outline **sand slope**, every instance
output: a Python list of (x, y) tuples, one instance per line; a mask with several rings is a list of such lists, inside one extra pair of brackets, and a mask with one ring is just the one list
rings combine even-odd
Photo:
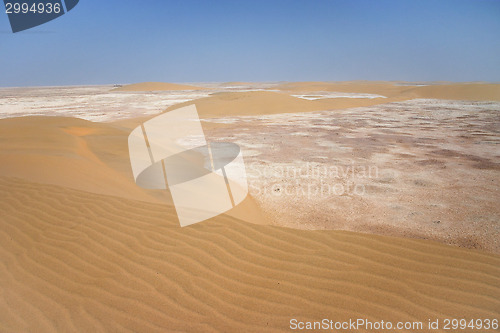
[[(128, 122), (129, 127), (103, 123), (96, 123), (80, 119), (63, 117), (41, 117), (34, 116), (0, 120), (0, 175), (14, 177), (46, 184), (52, 184), (99, 194), (103, 194), (148, 202), (161, 203), (171, 200), (168, 191), (145, 190), (136, 185), (131, 170), (128, 147), (128, 136), (131, 130), (141, 123), (137, 119)], [(267, 219), (250, 196), (245, 201), (227, 214), (247, 221), (258, 223), (267, 223)]]
[(441, 85), (437, 85), (417, 87), (404, 92), (403, 95), (410, 97), (425, 98), (459, 100), (473, 100), (496, 101), (500, 101), (500, 84), (445, 84)]
[(309, 92), (322, 91), (339, 92), (360, 93), (379, 94), (388, 97), (398, 97), (402, 99), (427, 98), (461, 100), (487, 100), (500, 101), (500, 84), (467, 83), (445, 84), (434, 84), (423, 86), (400, 85), (395, 83), (380, 81), (350, 81), (348, 82), (301, 82), (283, 83), (274, 88), (287, 92)]
[(197, 99), (197, 100), (175, 105), (165, 111), (173, 110), (191, 104), (195, 104), (201, 117), (219, 117), (226, 116), (259, 115), (286, 113), (302, 112), (337, 109), (340, 109), (352, 107), (367, 106), (390, 102), (392, 100), (384, 98), (366, 99), (362, 98), (358, 99), (350, 98), (334, 98), (318, 100), (306, 100), (291, 96), (285, 93), (266, 91), (251, 91), (247, 92), (227, 92), (214, 94), (209, 97)]
[(170, 83), (158, 82), (145, 82), (141, 83), (131, 84), (120, 87), (113, 89), (113, 91), (165, 91), (186, 90), (201, 90), (205, 88), (188, 85)]
[(1, 209), (0, 232), (0, 331), (85, 331), (90, 332), (117, 331), (264, 332), (287, 331), (290, 318), (305, 320), (364, 318), (371, 320), (418, 321), (433, 318), (498, 318), (500, 306), (500, 257), (441, 245), (430, 242), (330, 231), (305, 231), (253, 225), (223, 216), (188, 228), (179, 228), (172, 207), (146, 203), (2, 177), (0, 181)]
[(398, 86), (390, 82), (376, 81), (349, 81), (345, 82), (293, 82), (281, 84), (274, 88), (276, 89), (288, 92), (306, 92), (325, 91), (336, 92), (359, 93), (377, 94), (389, 97), (394, 97), (409, 89), (409, 86)]
[(0, 174), (39, 182), (64, 186), (96, 193), (107, 194), (148, 201), (156, 199), (135, 185), (128, 160), (127, 132), (109, 125), (96, 123), (74, 118), (56, 117), (23, 117), (6, 119), (0, 121)]

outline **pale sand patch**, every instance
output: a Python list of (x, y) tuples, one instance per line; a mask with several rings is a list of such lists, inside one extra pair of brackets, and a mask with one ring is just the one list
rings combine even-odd
[(308, 100), (316, 100), (330, 98), (367, 98), (371, 99), (376, 98), (385, 98), (387, 97), (381, 95), (375, 94), (350, 93), (334, 92), (320, 92), (322, 93), (317, 93), (313, 95), (311, 94), (305, 94), (293, 95), (291, 96), (296, 97)]
[(112, 86), (87, 86), (85, 87), (47, 87), (25, 88), (0, 88), (0, 118), (41, 115), (46, 116), (61, 116), (74, 117), (91, 121), (106, 122), (145, 116), (151, 116), (159, 114), (170, 106), (208, 96), (211, 92), (202, 90), (194, 91), (169, 91), (147, 92), (112, 92)]

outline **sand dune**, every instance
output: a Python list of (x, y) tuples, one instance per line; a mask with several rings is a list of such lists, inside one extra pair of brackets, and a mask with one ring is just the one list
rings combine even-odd
[[(448, 246), (431, 241), (399, 238), (329, 230), (301, 230), (265, 225), (268, 218), (250, 196), (234, 210), (200, 224), (180, 229), (168, 191), (143, 190), (134, 183), (128, 157), (127, 137), (131, 130), (150, 116), (111, 123), (97, 123), (68, 117), (25, 117), (0, 120), (0, 332), (64, 332), (69, 331), (92, 332), (173, 332), (268, 332), (289, 331), (289, 321), (293, 318), (303, 321), (365, 319), (372, 321), (423, 321), (448, 318), (498, 318), (500, 314), (500, 255)], [(274, 131), (270, 141), (286, 149), (284, 132), (270, 126), (268, 114), (337, 109), (355, 106), (366, 106), (416, 97), (454, 95), (444, 84), (438, 89), (377, 83), (372, 87), (367, 83), (365, 88), (354, 92), (381, 94), (390, 98), (366, 99), (341, 98), (306, 100), (290, 96), (291, 89), (282, 92), (258, 91), (215, 94), (195, 101), (202, 118), (256, 115), (267, 124), (252, 123), (262, 131)], [(401, 133), (395, 133), (396, 113), (372, 112), (371, 117), (348, 117), (366, 109), (328, 114), (335, 120), (331, 125), (324, 116), (312, 120), (311, 132), (320, 134), (324, 130), (338, 136), (338, 124), (348, 133), (336, 143), (348, 145), (360, 128), (369, 127), (371, 120), (379, 129), (383, 116), (389, 121), (361, 152), (368, 154), (389, 143), (411, 144)], [(470, 127), (469, 137), (483, 144), (483, 160), (467, 155), (495, 180), (496, 165), (486, 162), (496, 117), (492, 113), (491, 122)], [(495, 93), (496, 84), (484, 93), (473, 90), (478, 86), (465, 87), (457, 96), (486, 97)], [(433, 117), (453, 122), (456, 116), (441, 113), (440, 105), (430, 105)], [(488, 195), (472, 177), (478, 201)], [(406, 112), (408, 127), (425, 119)], [(338, 89), (311, 82), (308, 89)], [(472, 114), (461, 121), (480, 122)], [(452, 154), (449, 146), (437, 152)], [(424, 122), (425, 131), (435, 130)], [(249, 135), (268, 135), (255, 131)], [(437, 123), (436, 132), (443, 134)], [(388, 182), (384, 177), (379, 187)], [(435, 154), (426, 158), (435, 161)], [(298, 152), (299, 145), (290, 148)]]
[(347, 108), (351, 107), (368, 106), (382, 103), (386, 103), (393, 100), (382, 98), (368, 99), (362, 98), (358, 99), (350, 98), (336, 98), (316, 100), (306, 100), (288, 95), (284, 93), (265, 91), (251, 91), (247, 92), (226, 92), (214, 94), (209, 97), (198, 99), (194, 101), (178, 104), (167, 109), (169, 111), (186, 105), (195, 104), (201, 117), (242, 116), (240, 115), (260, 115), (284, 113), (304, 112)]
[[(134, 181), (129, 161), (128, 140), (129, 130), (141, 124), (137, 119), (129, 122), (130, 127), (123, 127), (111, 124), (97, 123), (74, 118), (58, 117), (20, 117), (0, 120), (0, 175), (48, 184), (52, 184), (99, 194), (103, 194), (155, 203), (163, 203), (170, 198), (168, 192), (142, 189)], [(250, 196), (244, 202), (227, 214), (243, 220), (263, 224), (269, 222)]]
[(64, 186), (96, 193), (113, 195), (149, 201), (156, 199), (137, 187), (133, 180), (128, 165), (128, 149), (126, 141), (127, 132), (104, 124), (94, 123), (76, 118), (54, 117), (24, 117), (18, 118), (4, 119), (0, 121), (0, 154), (2, 161), (0, 165), (0, 175), (16, 177), (33, 181)]
[(456, 100), (485, 100), (500, 101), (500, 84), (467, 83), (445, 84), (433, 84), (425, 86), (412, 86), (408, 84), (402, 84), (380, 81), (351, 81), (349, 82), (299, 82), (285, 83), (273, 88), (289, 92), (307, 92), (324, 91), (339, 92), (360, 93), (379, 94), (388, 97), (394, 98), (398, 97), (402, 100), (408, 99), (419, 98), (451, 99)]
[(390, 82), (376, 81), (351, 81), (347, 82), (298, 82), (284, 83), (277, 86), (274, 88), (282, 91), (303, 92), (327, 91), (336, 92), (359, 93), (379, 94), (388, 97), (394, 97), (409, 89), (409, 86), (398, 86)]
[(205, 88), (188, 85), (170, 83), (158, 82), (145, 82), (141, 83), (131, 84), (120, 87), (112, 90), (115, 91), (165, 91), (186, 90), (201, 90)]
[(308, 320), (364, 318), (374, 321), (425, 321), (429, 318), (498, 318), (500, 305), (500, 257), (446, 246), (430, 242), (329, 231), (304, 231), (248, 224), (222, 215), (205, 223), (182, 229), (178, 227), (172, 207), (147, 203), (1, 177), (0, 184), (2, 218), (0, 222), (0, 284), (0, 331), (146, 331), (261, 332), (288, 331), (290, 319)]
[(500, 84), (444, 84), (440, 85), (436, 85), (416, 87), (403, 92), (403, 95), (414, 98), (428, 98), (439, 99), (462, 100), (477, 100), (500, 101)]

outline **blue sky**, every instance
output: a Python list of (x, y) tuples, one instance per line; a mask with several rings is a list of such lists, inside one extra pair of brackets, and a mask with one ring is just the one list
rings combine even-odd
[(69, 85), (123, 83), (146, 81), (185, 82), (243, 81), (376, 80), (435, 81), (500, 81), (500, 0), (477, 0), (463, 1), (389, 0), (272, 1), (249, 1), (81, 0), (79, 5), (66, 15), (39, 27), (15, 34), (11, 32), (7, 17), (0, 4), (0, 53), (2, 64), (0, 71), (0, 86)]

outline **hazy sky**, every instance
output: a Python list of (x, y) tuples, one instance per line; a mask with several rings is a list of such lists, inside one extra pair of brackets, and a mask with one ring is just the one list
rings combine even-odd
[(260, 1), (114, 0), (80, 0), (79, 5), (66, 15), (39, 27), (16, 34), (12, 34), (3, 6), (0, 15), (0, 86), (13, 86), (124, 83), (146, 81), (189, 82), (212, 81), (234, 81), (377, 80), (429, 81), (434, 80), (463, 81), (500, 81), (500, 0), (440, 1), (408, 0), (384, 1), (374, 0), (360, 1), (272, 0)]

